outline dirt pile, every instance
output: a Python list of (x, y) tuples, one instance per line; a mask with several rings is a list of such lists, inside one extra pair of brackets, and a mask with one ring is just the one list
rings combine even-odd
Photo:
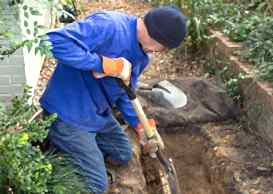
[[(188, 124), (192, 124), (214, 122), (222, 121), (238, 117), (240, 113), (239, 107), (235, 105), (233, 101), (229, 97), (226, 92), (225, 89), (218, 86), (212, 81), (200, 78), (185, 78), (181, 79), (169, 80), (169, 82), (178, 88), (186, 94), (187, 98), (187, 104), (180, 108), (174, 108), (166, 103), (162, 100), (163, 96), (155, 90), (139, 90), (139, 95), (145, 99), (143, 102), (146, 106), (147, 112), (153, 118), (155, 118), (159, 121), (158, 126), (164, 128), (175, 127), (179, 127), (184, 126)], [(159, 82), (159, 80), (151, 80), (147, 88), (151, 88)]]

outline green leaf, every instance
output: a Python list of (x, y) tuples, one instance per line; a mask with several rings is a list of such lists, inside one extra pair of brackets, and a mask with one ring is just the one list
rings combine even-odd
[(39, 47), (36, 47), (35, 50), (35, 55), (37, 55), (39, 51)]
[(34, 44), (35, 42), (36, 44), (40, 42), (41, 41), (37, 38), (35, 38), (34, 40)]
[(1, 31), (0, 36), (2, 36), (6, 38), (11, 39), (14, 34), (15, 33), (9, 32), (4, 32), (2, 33)]
[(27, 46), (28, 51), (29, 53), (32, 47), (32, 42), (31, 41), (27, 41), (25, 44), (26, 48)]

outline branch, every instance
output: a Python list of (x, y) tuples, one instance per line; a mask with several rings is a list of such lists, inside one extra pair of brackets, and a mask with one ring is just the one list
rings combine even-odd
[(17, 50), (25, 45), (25, 43), (29, 40), (25, 40), (21, 42), (16, 44), (15, 45), (10, 47), (11, 48), (5, 49), (7, 50), (0, 51), (0, 56), (4, 57), (2, 56), (8, 56), (12, 54)]
[(77, 11), (76, 1), (75, 0), (71, 0), (71, 2), (76, 14), (75, 16), (76, 18), (79, 14), (78, 9)]

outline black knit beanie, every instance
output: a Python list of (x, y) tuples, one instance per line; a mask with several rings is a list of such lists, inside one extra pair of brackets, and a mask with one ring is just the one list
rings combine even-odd
[(177, 7), (173, 6), (164, 6), (162, 7), (154, 8), (146, 14), (144, 18), (144, 22), (150, 36), (155, 40), (165, 46), (169, 48), (175, 48), (179, 46), (180, 44), (184, 39), (186, 35), (186, 23), (187, 19), (186, 18)]

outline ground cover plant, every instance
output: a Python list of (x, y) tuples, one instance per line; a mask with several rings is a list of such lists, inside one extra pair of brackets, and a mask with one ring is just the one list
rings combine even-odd
[(53, 194), (81, 193), (85, 192), (84, 184), (80, 176), (77, 175), (76, 170), (71, 164), (71, 162), (64, 156), (48, 150), (44, 152), (40, 149), (47, 136), (48, 132), (48, 128), (55, 119), (57, 117), (54, 115), (41, 119), (30, 120), (35, 111), (37, 110), (35, 106), (29, 104), (29, 98), (28, 91), (26, 88), (22, 97), (15, 97), (12, 101), (11, 106), (4, 108), (2, 105), (0, 112), (0, 194), (12, 193), (21, 194), (44, 194), (48, 193)]
[(256, 69), (256, 73), (260, 78), (273, 82), (273, 18), (269, 18), (264, 22), (259, 24), (257, 28), (253, 31), (250, 34), (247, 41), (245, 43), (247, 50), (242, 52), (242, 56), (249, 61), (250, 61), (254, 64)]

